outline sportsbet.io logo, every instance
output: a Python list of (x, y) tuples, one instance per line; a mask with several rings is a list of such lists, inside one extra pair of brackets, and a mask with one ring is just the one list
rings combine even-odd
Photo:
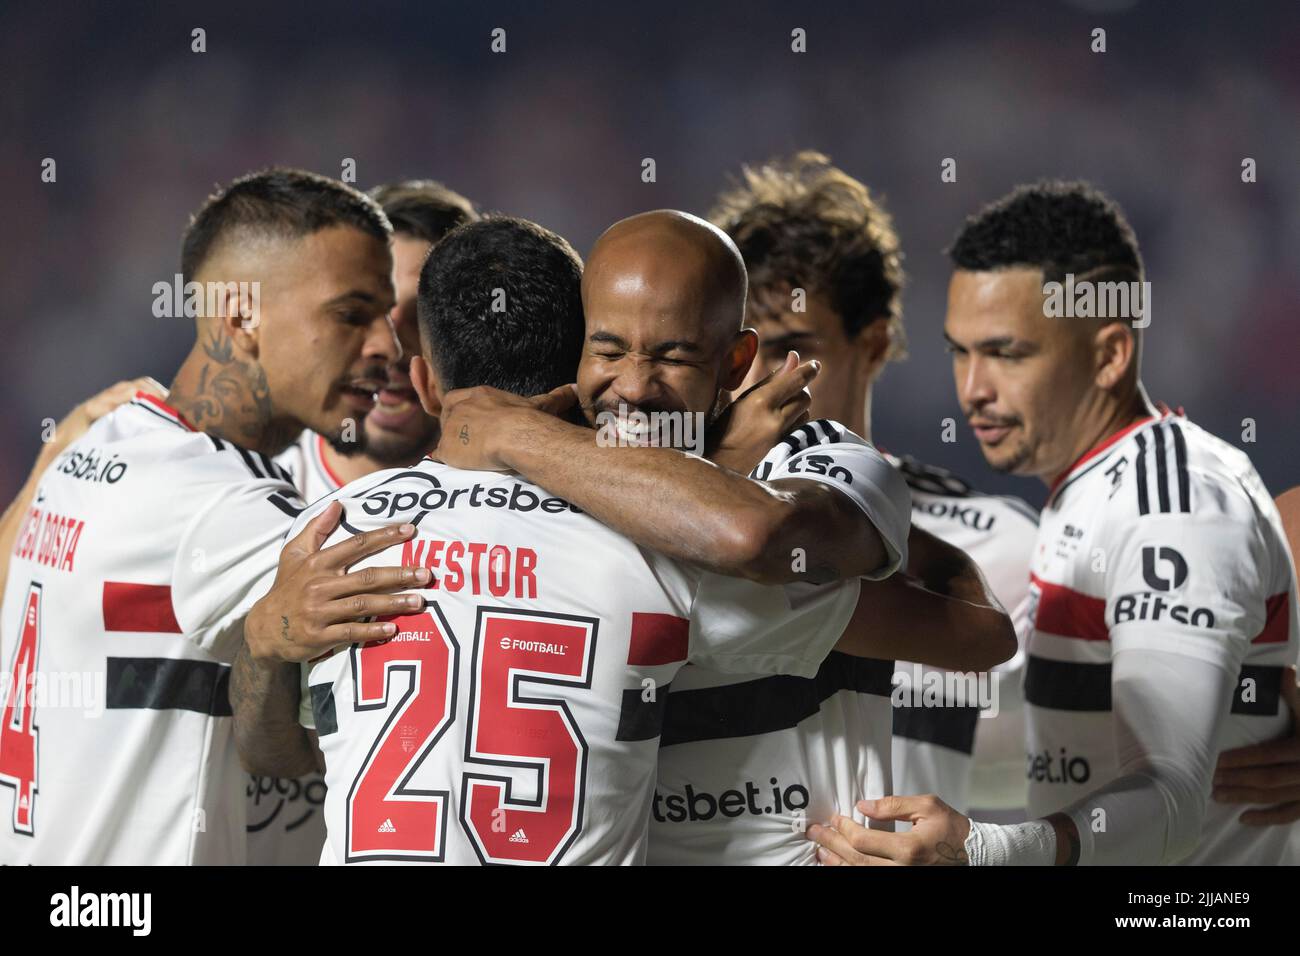
[(782, 787), (777, 777), (770, 777), (768, 787), (762, 787), (753, 781), (744, 782), (744, 791), (733, 789), (715, 795), (686, 783), (683, 793), (665, 796), (656, 791), (652, 806), (652, 813), (656, 821), (662, 823), (700, 822), (711, 820), (718, 816), (736, 818), (747, 814), (757, 816), (783, 814), (801, 817), (809, 804), (809, 791), (801, 783)]

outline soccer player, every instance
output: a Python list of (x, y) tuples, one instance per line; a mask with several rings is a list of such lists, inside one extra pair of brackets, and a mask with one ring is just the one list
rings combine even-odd
[[(405, 551), (403, 564), (437, 570), (435, 581), (400, 620), (358, 624), (341, 640), (280, 613), (280, 595), (310, 593), (315, 584), (290, 563), (249, 622), (247, 649), (237, 661), (232, 691), (241, 746), (250, 761), (264, 755), (278, 767), (290, 748), (310, 760), (310, 735), (288, 732), (286, 670), (275, 661), (307, 659), (334, 645), (351, 644), (313, 665), (307, 699), (327, 768), (329, 837), (323, 862), (630, 863), (643, 859), (663, 691), (686, 658), (712, 661), (721, 670), (810, 672), (841, 638), (858, 599), (856, 582), (792, 592), (749, 586), (742, 601), (695, 570), (629, 542), (564, 500), (507, 473), (456, 469), (429, 459), (412, 468), (381, 473), (343, 489), (344, 533), (400, 518), (419, 525), (420, 535)], [(425, 357), (412, 363), (412, 381), (429, 409), (452, 388), (488, 383), (525, 395), (553, 390), (548, 401), (572, 404), (569, 380), (583, 337), (579, 260), (563, 240), (522, 219), (493, 218), (458, 228), (433, 249), (421, 275), (419, 309)], [(858, 555), (864, 574), (892, 572), (905, 548), (907, 505), (904, 485), (867, 445), (841, 453), (835, 482), (857, 479), (845, 500), (862, 514)], [(733, 339), (738, 337), (744, 290), (743, 266), (714, 235), (691, 290), (694, 305), (712, 318), (734, 312)], [(451, 442), (481, 455), (477, 423), (457, 419)], [(738, 536), (724, 553), (749, 570), (759, 559)], [(769, 492), (749, 482), (754, 519), (762, 518)], [(327, 525), (338, 515), (332, 500), (317, 508)], [(320, 525), (303, 515), (307, 535)]]
[[(652, 807), (650, 862), (811, 862), (814, 854), (799, 825), (807, 813), (851, 805), (861, 793), (889, 792), (889, 664), (835, 652), (807, 679), (721, 669), (702, 661), (683, 669), (674, 680), (664, 716), (657, 794)], [(487, 455), (472, 461), (515, 469), (641, 543), (719, 570), (776, 583), (807, 567), (819, 581), (861, 572), (853, 513), (837, 496), (863, 480), (847, 472), (862, 440), (831, 420), (812, 421), (776, 442), (779, 431), (766, 435), (753, 458), (726, 452), (730, 426), (712, 460), (769, 483), (779, 519), (772, 523), (744, 497), (758, 482), (734, 482), (696, 458), (671, 449), (600, 447), (583, 429), (540, 416), (518, 400), (449, 396), (440, 451), (459, 461), (472, 454), (453, 440), (463, 425)], [(646, 432), (645, 416), (697, 416), (706, 420), (717, 407), (720, 389), (735, 387), (753, 358), (753, 332), (737, 335), (744, 306), (720, 318), (705, 317), (695, 305), (700, 241), (714, 234), (692, 217), (660, 211), (633, 217), (609, 229), (592, 252), (583, 286), (588, 338), (578, 375), (579, 400), (591, 424)], [(987, 667), (1009, 657), (1015, 643), (1002, 613), (964, 554), (916, 534), (908, 542), (923, 580), (941, 593), (962, 584), (961, 598), (921, 605), (900, 581), (864, 587), (853, 623), (871, 634), (873, 658), (930, 650), (949, 655), (935, 662), (973, 669)], [(728, 532), (750, 526), (752, 567), (718, 556)]]
[(433, 180), (410, 180), (378, 186), (368, 193), (383, 209), (393, 228), (392, 254), (396, 304), (389, 316), (399, 345), (398, 359), (388, 367), (386, 380), (359, 431), (331, 437), (308, 431), (275, 461), (290, 470), (305, 500), (311, 502), (360, 477), (385, 468), (413, 464), (438, 444), (438, 418), (423, 411), (409, 381), (410, 358), (420, 352), (416, 308), (419, 271), (432, 245), (455, 226), (479, 218), (471, 201)]
[(999, 471), (1040, 477), (1049, 487), (1032, 564), (1035, 605), (1025, 678), (1030, 823), (1001, 826), (972, 822), (934, 797), (889, 797), (862, 808), (874, 819), (908, 819), (915, 825), (907, 834), (880, 833), (841, 818), (809, 832), (825, 850), (825, 862), (1020, 864), (1295, 863), (1288, 828), (1244, 824), (1239, 807), (1209, 800), (1218, 752), (1274, 739), (1289, 729), (1281, 684), (1297, 654), (1296, 585), (1279, 514), (1245, 454), (1180, 416), (1151, 404), (1139, 379), (1139, 357), (1148, 321), (1156, 328), (1136, 239), (1116, 204), (1086, 184), (1046, 182), (1019, 188), (966, 221), (949, 253), (954, 264), (945, 327), (959, 397), (986, 459)]
[[(389, 316), (398, 344), (397, 360), (387, 366), (387, 377), (358, 433), (355, 423), (333, 439), (310, 430), (274, 460), (289, 472), (302, 498), (310, 503), (360, 477), (395, 465), (412, 465), (437, 445), (438, 418), (423, 411), (410, 383), (409, 360), (420, 351), (416, 306), (419, 271), (433, 244), (456, 225), (479, 218), (469, 200), (432, 180), (412, 180), (378, 186), (368, 193), (381, 206), (392, 227), (393, 282), (397, 300)], [(315, 865), (325, 838), (323, 807), (325, 788), (323, 777), (316, 773), (288, 779), (252, 776), (249, 781), (249, 863), (259, 865)]]
[[(721, 195), (709, 218), (731, 235), (744, 257), (750, 280), (746, 323), (759, 334), (759, 354), (742, 389), (752, 385), (792, 349), (821, 363), (822, 371), (811, 384), (811, 417), (837, 420), (870, 441), (873, 386), (887, 363), (905, 355), (900, 296), (904, 281), (901, 247), (890, 216), (867, 188), (815, 152), (805, 151), (786, 159), (743, 170), (741, 182)], [(894, 793), (936, 793), (952, 806), (1017, 811), (1024, 810), (1023, 723), (1019, 686), (1022, 651), (988, 679), (997, 682), (996, 710), (980, 719), (974, 675), (954, 676), (937, 669), (899, 661), (894, 678), (892, 764)], [(952, 473), (907, 457), (886, 456), (906, 477), (912, 494), (913, 523), (970, 555), (1023, 635), (1028, 605), (1028, 567), (1037, 525), (1036, 512), (1019, 499), (983, 494)], [(682, 762), (684, 780), (688, 746), (678, 745), (664, 751), (664, 768)], [(790, 732), (790, 754), (802, 752), (808, 744), (799, 733)], [(663, 827), (665, 838), (680, 828)]]
[(388, 223), (376, 203), (338, 182), (294, 170), (273, 170), (241, 178), (203, 204), (184, 235), (180, 271), (195, 286), (196, 340), (162, 401), (146, 392), (97, 421), (44, 472), (17, 535), (0, 616), (0, 655), (9, 677), (0, 734), (0, 797), (8, 824), (0, 828), (0, 862), (18, 864), (239, 863), (245, 858), (244, 782), (233, 743), (226, 688), (246, 609), (271, 580), (285, 532), (300, 505), (294, 487), (270, 459), (307, 427), (331, 436), (370, 407), (396, 350), (386, 316), (393, 303)]

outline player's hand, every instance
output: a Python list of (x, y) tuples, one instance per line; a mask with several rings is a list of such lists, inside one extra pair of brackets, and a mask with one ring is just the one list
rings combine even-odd
[(1288, 735), (1278, 739), (1225, 751), (1219, 757), (1213, 781), (1212, 798), (1220, 803), (1261, 805), (1244, 811), (1238, 818), (1242, 824), (1260, 826), (1292, 824), (1300, 819), (1300, 694), (1295, 667), (1288, 667), (1283, 671), (1282, 692), (1292, 715), (1292, 727)]
[(922, 796), (890, 796), (871, 801), (860, 801), (856, 808), (872, 820), (903, 820), (912, 823), (912, 830), (902, 833), (870, 829), (847, 817), (835, 815), (828, 826), (815, 825), (809, 828), (807, 836), (818, 844), (818, 861), (825, 865), (968, 865), (964, 846), (971, 827), (969, 820), (934, 795)]
[(529, 418), (539, 413), (555, 416), (562, 415), (577, 403), (576, 386), (565, 385), (543, 395), (524, 397), (486, 386), (453, 390), (442, 396), (441, 435), (434, 457), (450, 466), (468, 470), (505, 471), (510, 469), (504, 457), (509, 448), (529, 426)]
[(783, 436), (808, 420), (811, 397), (807, 387), (820, 371), (820, 364), (816, 360), (800, 364), (798, 353), (791, 350), (780, 368), (736, 398), (719, 417), (710, 430), (710, 460), (741, 474), (748, 474)]
[(107, 388), (78, 405), (55, 425), (51, 439), (43, 450), (44, 455), (56, 455), (85, 433), (95, 421), (129, 401), (141, 390), (164, 400), (168, 391), (152, 377), (146, 377), (123, 381)]
[(410, 525), (393, 525), (351, 537), (322, 551), (322, 546), (342, 518), (342, 506), (334, 501), (283, 548), (273, 588), (251, 608), (245, 626), (245, 638), (251, 658), (258, 662), (277, 661), (298, 662), (310, 660), (337, 646), (387, 639), (397, 631), (393, 622), (361, 622), (363, 618), (414, 614), (426, 607), (423, 595), (392, 593), (427, 586), (433, 578), (428, 568), (390, 567), (369, 567), (349, 573), (347, 569), (361, 560), (415, 537), (416, 529)]

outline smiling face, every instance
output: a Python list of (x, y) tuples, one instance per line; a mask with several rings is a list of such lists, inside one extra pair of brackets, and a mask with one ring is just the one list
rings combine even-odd
[(952, 357), (956, 390), (963, 411), (990, 466), (999, 471), (1050, 479), (1068, 469), (1081, 452), (1077, 421), (1096, 404), (1095, 371), (1089, 329), (1061, 328), (1062, 319), (1045, 316), (1042, 271), (1035, 268), (1009, 268), (985, 272), (957, 270), (951, 278), (944, 334)]
[(401, 348), (399, 358), (388, 366), (385, 383), (365, 420), (366, 440), (365, 452), (371, 458), (383, 464), (407, 464), (418, 459), (437, 444), (439, 429), (438, 419), (424, 412), (412, 387), (409, 373), (410, 359), (421, 351), (417, 318), (417, 294), (420, 271), (432, 245), (425, 240), (399, 233), (394, 236), (392, 248), (396, 305), (389, 317)]
[(721, 390), (735, 377), (729, 374), (732, 341), (702, 335), (701, 323), (689, 309), (661, 311), (637, 288), (612, 286), (588, 295), (585, 308), (587, 337), (576, 380), (581, 404), (591, 423), (602, 413), (618, 414), (622, 405), (627, 412), (685, 411), (706, 413), (708, 421), (716, 415)]
[(582, 280), (586, 338), (577, 378), (580, 402), (591, 423), (604, 412), (619, 416), (619, 411), (704, 413), (711, 422), (720, 408), (721, 391), (737, 387), (751, 364), (754, 348), (753, 334), (740, 331), (744, 289), (743, 268), (717, 232), (703, 223), (676, 218), (664, 212), (629, 219), (611, 228), (592, 251)]

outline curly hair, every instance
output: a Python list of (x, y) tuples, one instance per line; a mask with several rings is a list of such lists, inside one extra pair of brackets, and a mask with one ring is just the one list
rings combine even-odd
[(1135, 235), (1118, 204), (1087, 182), (1045, 180), (1021, 186), (967, 218), (947, 253), (955, 266), (963, 270), (988, 271), (1015, 266), (1040, 267), (1047, 281), (1061, 281), (1067, 273), (1101, 278), (1100, 274), (1137, 281), (1143, 278), (1143, 265)]
[(741, 252), (749, 274), (751, 299), (784, 285), (826, 295), (850, 337), (879, 319), (888, 322), (890, 337), (889, 359), (902, 358), (906, 353), (906, 339), (902, 324), (900, 294), (905, 281), (899, 240), (890, 216), (864, 185), (831, 164), (828, 157), (815, 151), (801, 151), (786, 159), (775, 159), (757, 167), (742, 167), (742, 181), (720, 195), (709, 218), (732, 238)]

